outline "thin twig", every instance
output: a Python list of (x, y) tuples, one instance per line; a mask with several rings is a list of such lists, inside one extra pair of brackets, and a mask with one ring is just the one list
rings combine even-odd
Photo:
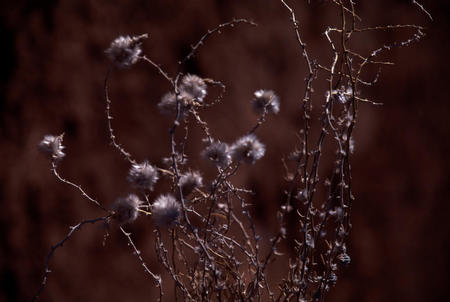
[(433, 19), (431, 15), (425, 8), (422, 4), (414, 0), (412, 0), (412, 3), (417, 6), (418, 6), (420, 10), (421, 10), (429, 17), (432, 22), (433, 20)]
[(108, 81), (110, 76), (111, 70), (111, 68), (109, 68), (106, 75), (104, 83), (104, 94), (106, 105), (106, 112), (107, 124), (109, 133), (109, 137), (111, 141), (111, 143), (125, 158), (131, 164), (136, 164), (136, 161), (132, 159), (131, 154), (124, 149), (119, 143), (117, 143), (115, 134), (112, 126), (112, 122), (111, 122), (113, 118), (110, 112), (111, 106), (111, 101), (108, 94)]
[(211, 30), (208, 30), (201, 38), (192, 48), (190, 52), (184, 59), (179, 62), (179, 65), (183, 65), (186, 61), (190, 60), (195, 54), (198, 49), (199, 48), (204, 44), (205, 40), (215, 33), (220, 33), (222, 29), (226, 28), (227, 27), (234, 27), (235, 25), (240, 23), (247, 24), (254, 26), (257, 26), (257, 24), (253, 22), (246, 19), (233, 19), (233, 20), (219, 25), (215, 28)]
[(153, 279), (155, 281), (156, 285), (159, 289), (159, 297), (158, 301), (162, 301), (163, 292), (162, 287), (162, 282), (161, 277), (152, 272), (148, 267), (141, 255), (141, 252), (139, 251), (131, 238), (131, 233), (125, 231), (123, 227), (120, 227), (120, 229), (127, 239), (129, 244), (132, 248), (134, 253), (138, 259), (144, 269), (144, 271), (150, 275)]
[(67, 180), (61, 176), (60, 175), (57, 170), (57, 164), (55, 160), (53, 160), (51, 164), (52, 164), (52, 168), (51, 169), (54, 174), (57, 178), (58, 180), (64, 183), (74, 187), (80, 191), (83, 197), (84, 197), (93, 203), (98, 207), (107, 212), (109, 211), (101, 205), (98, 201), (91, 197), (78, 185), (68, 180)]
[(32, 298), (32, 302), (37, 301), (37, 300), (46, 286), (48, 275), (51, 271), (49, 269), (49, 263), (53, 255), (58, 248), (63, 247), (64, 243), (73, 235), (75, 231), (80, 230), (83, 225), (86, 224), (95, 224), (96, 222), (103, 221), (107, 221), (110, 217), (110, 215), (106, 216), (93, 219), (87, 220), (82, 221), (76, 225), (70, 227), (70, 230), (64, 238), (59, 242), (56, 245), (52, 246), (50, 251), (46, 258), (45, 263), (45, 267), (43, 277), (40, 288), (39, 289), (35, 296)]

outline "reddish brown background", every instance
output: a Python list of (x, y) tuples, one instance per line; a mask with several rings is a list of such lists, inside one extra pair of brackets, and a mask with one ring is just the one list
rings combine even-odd
[[(105, 205), (130, 191), (125, 179), (128, 166), (107, 142), (102, 83), (108, 64), (103, 52), (111, 40), (120, 34), (150, 33), (150, 38), (143, 46), (145, 53), (173, 74), (177, 67), (176, 62), (206, 30), (235, 17), (250, 18), (260, 25), (256, 28), (242, 26), (212, 38), (189, 65), (187, 71), (222, 81), (228, 85), (225, 101), (205, 116), (216, 136), (229, 143), (250, 128), (255, 120), (248, 103), (254, 90), (260, 88), (273, 88), (281, 96), (281, 114), (269, 119), (258, 134), (269, 147), (265, 160), (245, 170), (234, 181), (258, 190), (256, 214), (260, 233), (271, 232), (272, 213), (282, 197), (283, 183), (280, 156), (287, 154), (295, 145), (295, 131), (300, 123), (298, 102), (302, 93), (305, 66), (299, 54), (286, 10), (276, 1), (46, 1), (12, 1), (2, 5), (1, 47), (2, 53), (0, 112), (1, 165), (0, 182), (0, 301), (29, 301), (39, 286), (45, 257), (51, 245), (62, 239), (69, 226), (85, 218), (93, 218), (102, 214), (71, 188), (57, 182), (50, 172), (48, 163), (35, 148), (44, 134), (65, 132), (66, 157), (61, 166), (61, 173), (80, 184)], [(402, 23), (416, 23), (426, 26), (427, 38), (409, 48), (395, 50), (388, 56), (397, 66), (384, 68), (378, 85), (365, 91), (364, 95), (386, 103), (383, 107), (361, 106), (360, 119), (355, 133), (356, 151), (353, 160), (354, 193), (357, 198), (353, 213), (353, 229), (349, 244), (352, 265), (339, 273), (340, 278), (328, 301), (431, 301), (449, 299), (449, 162), (448, 75), (450, 6), (448, 1), (422, 1), (433, 14), (435, 21), (431, 22), (407, 0), (386, 1), (358, 1), (357, 9), (367, 25)], [(153, 287), (127, 246), (120, 233), (113, 229), (105, 247), (101, 246), (105, 230), (95, 226), (87, 226), (56, 253), (51, 263), (52, 272), (41, 301), (150, 301), (154, 295)], [(129, 70), (114, 73), (111, 82), (114, 123), (119, 138), (138, 160), (148, 159), (156, 163), (168, 153), (168, 120), (158, 114), (155, 105), (169, 86), (148, 66), (141, 63)], [(326, 24), (336, 24), (335, 11), (330, 1), (298, 1), (296, 8), (302, 32), (314, 58), (325, 64), (329, 63), (330, 52), (322, 34)], [(162, 272), (154, 259), (151, 225), (142, 219), (129, 228), (135, 233), (136, 241), (156, 272)], [(405, 34), (384, 33), (364, 36), (359, 43), (360, 49), (367, 51), (384, 43), (405, 38)], [(199, 131), (193, 130), (188, 152), (196, 156), (201, 148)], [(317, 82), (314, 102), (323, 102), (323, 86)], [(192, 165), (203, 169), (203, 165), (194, 159)]]

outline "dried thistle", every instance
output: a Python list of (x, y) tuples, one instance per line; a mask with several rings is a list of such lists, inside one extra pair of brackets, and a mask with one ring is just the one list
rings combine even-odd
[[(171, 92), (169, 92), (162, 96), (160, 103), (159, 101), (158, 106), (158, 107), (161, 113), (166, 115), (175, 114), (177, 109), (177, 99), (175, 93)], [(180, 104), (180, 113), (182, 116), (186, 116), (191, 106), (189, 102), (189, 98), (187, 98), (182, 94), (180, 94), (178, 98), (179, 98)]]
[(111, 42), (110, 46), (105, 52), (109, 58), (117, 67), (122, 68), (126, 68), (136, 63), (139, 58), (139, 56), (142, 51), (140, 47), (142, 40), (148, 37), (147, 33), (142, 35), (133, 37), (127, 36), (120, 36)]
[(204, 80), (196, 75), (187, 74), (183, 78), (180, 87), (180, 94), (183, 98), (192, 99), (202, 103), (207, 93), (207, 86)]
[(270, 113), (276, 114), (278, 113), (280, 109), (280, 105), (279, 98), (272, 90), (265, 90), (261, 89), (254, 92), (255, 97), (252, 102), (253, 104), (253, 108), (256, 113), (261, 114), (263, 113), (265, 108), (266, 108), (267, 112)]
[(43, 139), (39, 144), (39, 149), (44, 153), (50, 156), (55, 160), (61, 160), (65, 155), (66, 154), (62, 151), (65, 147), (62, 144), (62, 142), (64, 134), (63, 134), (59, 136), (49, 135), (45, 135)]
[(179, 202), (173, 196), (169, 194), (160, 195), (155, 201), (152, 205), (152, 218), (154, 222), (157, 226), (169, 226), (177, 222), (181, 214), (181, 208)]
[(138, 196), (133, 194), (131, 194), (126, 197), (117, 199), (112, 206), (113, 215), (111, 216), (121, 225), (127, 224), (136, 220), (138, 216), (139, 212), (139, 207), (142, 203)]
[(181, 176), (179, 180), (179, 184), (182, 190), (183, 196), (187, 196), (189, 194), (195, 189), (200, 187), (204, 184), (203, 183), (202, 177), (198, 171), (189, 171)]
[(158, 176), (158, 170), (146, 161), (142, 163), (138, 164), (133, 164), (129, 172), (128, 177), (128, 181), (138, 188), (145, 189), (152, 191), (154, 187), (154, 185), (157, 181), (159, 177)]
[(223, 168), (227, 166), (231, 163), (231, 154), (230, 154), (228, 145), (226, 143), (218, 142), (214, 142), (208, 146), (202, 151), (201, 155), (206, 159), (211, 161), (217, 165), (218, 166)]
[(241, 161), (247, 163), (254, 164), (256, 160), (260, 159), (264, 156), (265, 152), (265, 145), (258, 140), (254, 134), (249, 134), (239, 139), (231, 146), (230, 151), (231, 156), (235, 161), (239, 162)]

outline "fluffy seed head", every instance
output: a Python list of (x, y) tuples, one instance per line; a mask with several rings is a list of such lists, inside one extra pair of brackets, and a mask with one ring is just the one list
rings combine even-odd
[(110, 43), (110, 47), (105, 51), (110, 60), (118, 67), (122, 68), (126, 68), (132, 65), (137, 62), (139, 56), (142, 51), (140, 47), (142, 40), (149, 36), (145, 33), (144, 35), (132, 37), (128, 36), (120, 36)]
[(261, 114), (264, 112), (264, 108), (266, 108), (267, 112), (270, 113), (276, 114), (278, 113), (280, 109), (280, 105), (279, 98), (272, 90), (264, 90), (260, 89), (262, 90), (257, 90), (254, 94), (255, 98), (253, 100), (253, 108), (256, 113)]
[[(160, 102), (158, 103), (158, 107), (161, 113), (166, 114), (164, 115), (174, 114), (176, 113), (177, 107), (176, 95), (172, 92), (168, 92), (162, 97)], [(181, 93), (179, 97), (180, 101), (180, 114), (184, 116), (186, 116), (190, 108), (190, 105), (187, 98), (182, 94)]]
[(40, 143), (39, 145), (39, 149), (44, 153), (50, 156), (55, 160), (61, 160), (65, 155), (66, 154), (62, 151), (65, 147), (62, 145), (63, 135), (57, 136), (49, 135), (45, 135), (43, 139)]
[(196, 75), (187, 74), (183, 78), (181, 82), (180, 89), (180, 94), (184, 97), (186, 97), (190, 99), (194, 99), (199, 102), (203, 102), (203, 100), (205, 97), (207, 93), (207, 86), (204, 80)]
[(218, 142), (214, 142), (207, 147), (203, 150), (201, 155), (206, 159), (211, 161), (217, 165), (218, 166), (223, 168), (229, 165), (231, 161), (231, 156), (230, 154), (228, 145), (226, 143)]
[(230, 151), (233, 160), (238, 161), (242, 161), (248, 163), (254, 164), (255, 161), (260, 159), (264, 156), (265, 152), (265, 145), (258, 140), (255, 135), (251, 134), (240, 138), (231, 146)]
[(153, 190), (154, 186), (158, 179), (158, 170), (146, 161), (142, 163), (138, 164), (133, 164), (129, 172), (128, 177), (128, 181), (138, 188), (144, 189)]
[[(195, 75), (188, 74), (182, 78), (181, 83), (179, 90), (178, 100), (180, 101), (180, 115), (186, 116), (189, 110), (193, 105), (195, 100), (197, 102), (202, 102), (206, 95), (206, 85), (203, 79)], [(164, 114), (175, 114), (177, 109), (177, 98), (176, 94), (172, 92), (168, 92), (163, 96), (158, 104), (160, 111)]]
[(126, 197), (117, 199), (112, 206), (113, 214), (113, 218), (117, 220), (117, 222), (121, 225), (133, 222), (137, 219), (139, 213), (138, 208), (143, 203), (139, 199), (137, 195), (131, 194)]
[(199, 188), (203, 185), (202, 178), (202, 177), (198, 171), (189, 171), (181, 176), (179, 180), (179, 184), (182, 190), (183, 196), (186, 196), (192, 192), (195, 188)]
[(157, 226), (169, 226), (176, 222), (179, 218), (181, 214), (181, 208), (179, 203), (170, 193), (165, 195), (160, 195), (155, 201), (152, 206), (152, 218)]

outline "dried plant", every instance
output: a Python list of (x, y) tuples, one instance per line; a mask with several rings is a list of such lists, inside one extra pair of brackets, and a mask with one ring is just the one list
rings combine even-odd
[[(189, 301), (324, 301), (326, 294), (337, 282), (340, 268), (352, 262), (346, 245), (351, 228), (351, 211), (353, 201), (350, 157), (354, 148), (353, 131), (356, 125), (359, 105), (381, 105), (364, 97), (364, 88), (377, 83), (378, 73), (373, 81), (362, 80), (362, 71), (368, 65), (388, 65), (392, 63), (376, 59), (383, 53), (397, 47), (406, 47), (424, 37), (422, 26), (404, 24), (361, 27), (362, 21), (358, 15), (353, 1), (333, 0), (328, 4), (335, 7), (340, 27), (328, 27), (324, 33), (333, 56), (327, 62), (319, 62), (314, 58), (302, 36), (302, 28), (296, 18), (295, 12), (286, 1), (281, 0), (280, 5), (286, 9), (286, 17), (290, 19), (301, 57), (307, 66), (303, 96), (299, 96), (303, 125), (298, 131), (297, 144), (291, 155), (283, 160), (286, 171), (285, 175), (269, 175), (278, 181), (283, 178), (287, 180), (285, 199), (275, 214), (279, 225), (278, 229), (269, 240), (263, 240), (256, 228), (247, 197), (252, 192), (234, 185), (229, 179), (240, 171), (241, 166), (263, 160), (266, 149), (272, 148), (259, 140), (256, 133), (270, 113), (276, 114), (283, 109), (282, 102), (275, 91), (255, 87), (254, 99), (247, 102), (260, 116), (255, 125), (246, 133), (236, 134), (237, 140), (228, 144), (212, 134), (201, 116), (202, 110), (214, 110), (214, 104), (222, 100), (208, 100), (207, 90), (212, 87), (226, 87), (223, 83), (206, 78), (202, 75), (182, 74), (184, 64), (192, 58), (209, 37), (224, 29), (238, 25), (256, 25), (246, 19), (235, 19), (208, 31), (192, 48), (189, 54), (180, 61), (179, 71), (172, 77), (160, 66), (142, 53), (142, 45), (148, 35), (117, 37), (106, 51), (112, 63), (105, 80), (106, 119), (111, 143), (130, 165), (128, 180), (139, 191), (119, 199), (109, 209), (84, 192), (81, 187), (61, 177), (56, 170), (64, 156), (61, 136), (46, 135), (39, 147), (51, 157), (52, 171), (59, 180), (79, 190), (82, 196), (106, 213), (102, 217), (83, 221), (71, 228), (66, 237), (52, 248), (46, 260), (42, 285), (32, 301), (36, 301), (46, 285), (51, 257), (75, 232), (88, 223), (116, 224), (121, 230), (136, 256), (159, 291), (159, 301), (163, 301), (165, 292), (174, 285), (176, 299)], [(108, 94), (108, 80), (115, 67), (127, 69), (140, 62), (147, 62), (170, 84), (171, 90), (162, 96), (158, 106), (173, 122), (168, 138), (170, 145), (167, 158), (162, 160), (169, 167), (159, 167), (149, 162), (138, 163), (118, 141), (113, 129), (111, 111), (112, 101)], [(132, 240), (132, 234), (124, 229), (136, 220), (141, 212), (142, 219), (152, 219), (156, 238), (154, 249), (157, 257), (172, 279), (172, 284), (163, 284), (161, 277), (153, 272)], [(358, 35), (385, 30), (406, 30), (414, 32), (409, 39), (382, 46), (365, 54), (354, 51), (349, 45), (352, 40), (358, 41)], [(204, 132), (205, 144), (202, 154), (186, 154), (183, 147), (185, 142), (177, 141), (175, 135), (183, 123), (192, 117)], [(279, 246), (291, 232), (295, 240), (295, 257), (290, 258), (283, 280), (273, 280), (268, 272), (271, 265), (280, 257), (289, 257), (280, 253)], [(199, 171), (190, 169), (187, 159), (197, 157), (213, 163), (217, 172), (214, 178), (204, 179)], [(334, 167), (329, 175), (318, 175), (324, 151), (334, 155)], [(313, 101), (321, 113), (317, 137), (312, 130)], [(313, 90), (313, 83), (322, 80), (327, 82), (327, 89), (321, 94)], [(297, 220), (298, 230), (286, 230), (288, 216)], [(156, 181), (170, 184), (171, 192), (158, 192)], [(319, 198), (316, 193), (320, 186), (326, 187), (326, 198)], [(155, 190), (160, 194), (154, 201), (148, 199), (147, 192)], [(422, 5), (413, 0), (416, 6), (432, 18)], [(162, 232), (170, 234), (168, 242), (163, 239)], [(326, 139), (331, 141), (324, 150)], [(262, 244), (271, 248), (261, 250)]]

